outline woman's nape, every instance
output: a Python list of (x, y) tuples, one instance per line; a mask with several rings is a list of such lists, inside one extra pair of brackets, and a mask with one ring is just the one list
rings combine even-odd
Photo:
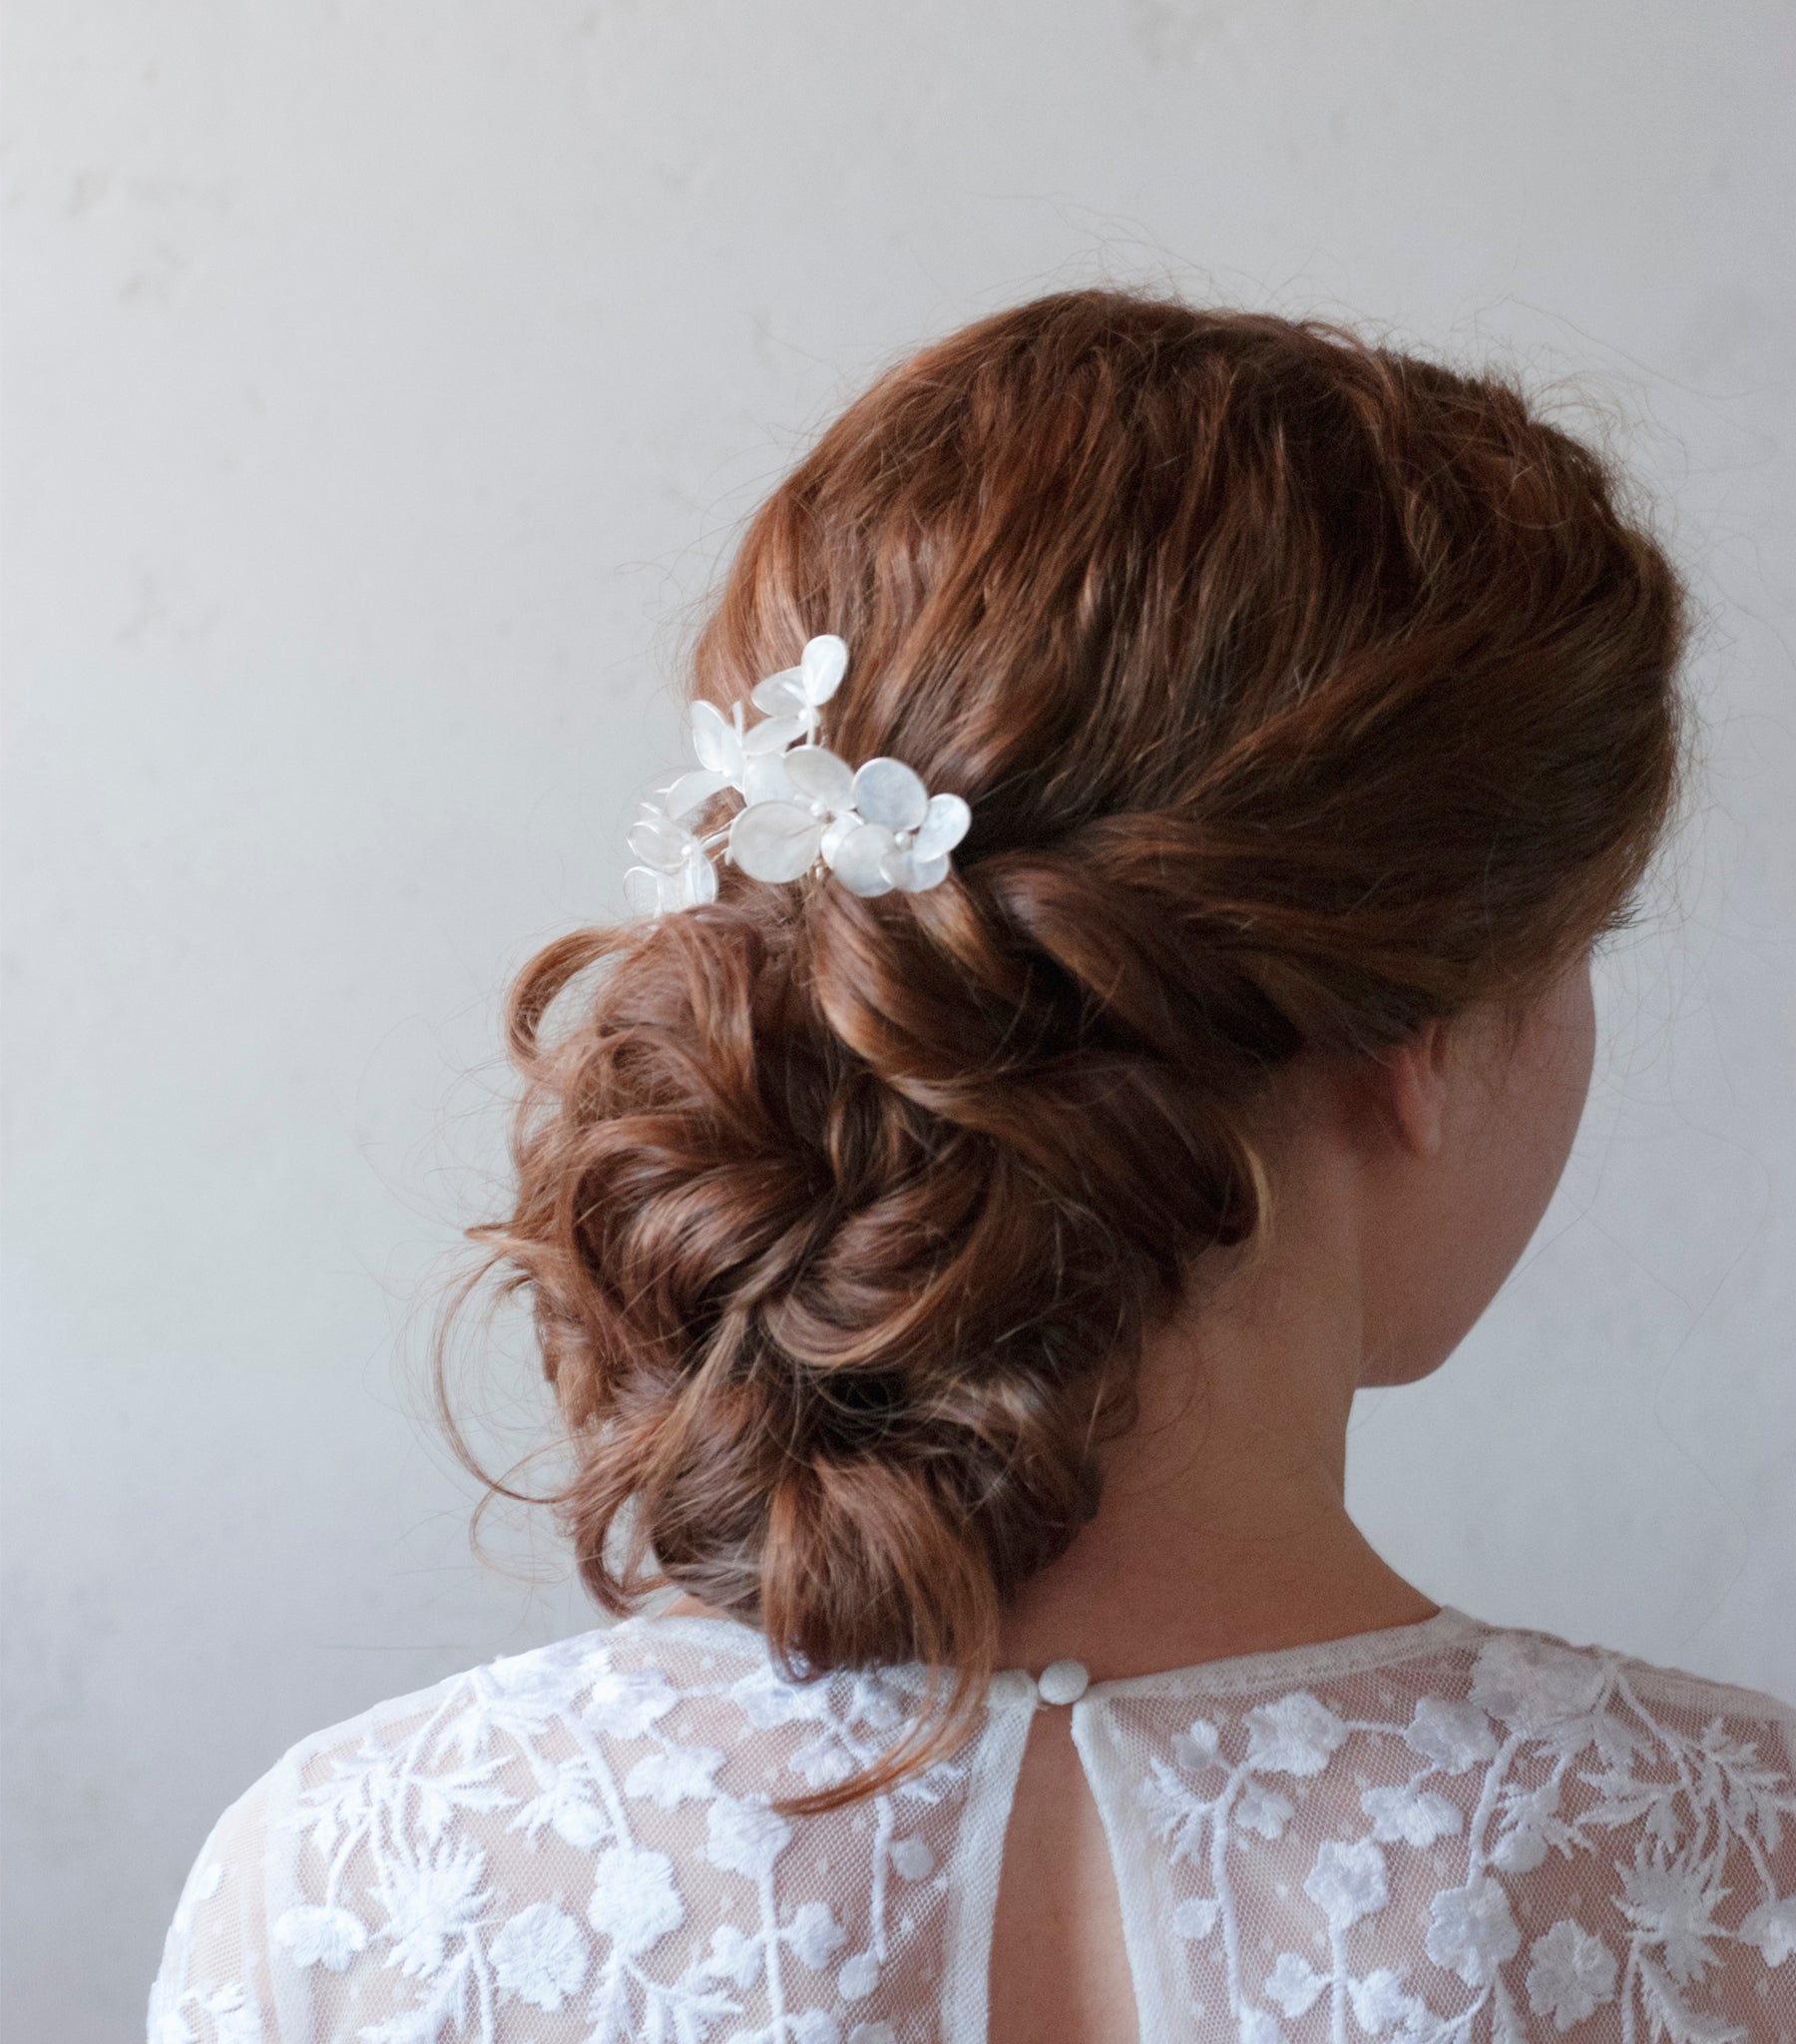
[(1105, 1483), (1098, 1513), (1061, 1559), (1026, 1584), (1002, 1623), (1000, 1665), (1034, 1669), (1073, 1656), (1101, 1680), (1415, 1622), (1437, 1608), (1380, 1560), (1348, 1517), (1344, 1497), (1347, 1422), (1356, 1388), (1414, 1382), (1445, 1362), (1517, 1264), (1561, 1179), (1588, 1089), (1595, 1037), (1588, 953), (1530, 1004), (1517, 1026), (1488, 1006), (1425, 1027), (1409, 1042), (1376, 1058), (1297, 1059), (1269, 1097), (1262, 1146), (1272, 1184), (1268, 1227), (1245, 1246), (1206, 1254), (1180, 1310), (1148, 1336), (1141, 1359), (1137, 1423), (1104, 1451)]

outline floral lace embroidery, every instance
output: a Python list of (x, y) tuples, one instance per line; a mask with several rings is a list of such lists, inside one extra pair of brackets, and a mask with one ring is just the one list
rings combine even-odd
[[(849, 1810), (795, 1819), (770, 1806), (780, 1795), (837, 1782), (884, 1751), (907, 1719), (909, 1674), (784, 1683), (752, 1634), (646, 1621), (496, 1662), (295, 1749), (239, 1832), (223, 1822), (188, 1878), (151, 2005), (151, 2044), (960, 2044), (980, 2031), (952, 1983), (983, 1972), (1008, 1800), (1032, 1700), (1005, 1690), (959, 1756)], [(1214, 2035), (1250, 2044), (1487, 2044), (1578, 2034), (1585, 2044), (1743, 2044), (1796, 2036), (1796, 1799), (1779, 1707), (1656, 1674), (1622, 1658), (1464, 1622), (1445, 1646), (1288, 1682), (1299, 1654), (1229, 1679), (1096, 1686), (1074, 1710), (1115, 1848), (1131, 1939), (1167, 1954), (1188, 1998), (1167, 2015), (1143, 2003), (1141, 2041)], [(1103, 1727), (1116, 1763), (1092, 1762), (1091, 1727)], [(1134, 1874), (1158, 1866), (1151, 1904)]]
[[(1466, 1702), (1421, 1695), (1407, 1723), (1345, 1717), (1305, 1690), (1246, 1711), (1233, 1737), (1201, 1717), (1176, 1735), (1139, 1784), (1140, 1802), (1175, 1864), (1201, 1870), (1209, 1890), (1178, 1901), (1171, 1925), (1191, 1945), (1217, 1944), (1242, 2044), (1281, 2044), (1284, 2028), (1327, 1997), (1337, 2038), (1348, 2009), (1364, 2034), (1402, 2044), (1462, 2044), (1476, 2035), (1504, 2044), (1538, 2034), (1523, 2021), (1512, 1967), (1525, 1945), (1507, 1883), (1558, 1855), (1599, 1851), (1624, 1830), (1634, 1835), (1630, 1855), (1613, 1861), (1625, 1934), (1617, 1951), (1601, 1931), (1568, 1915), (1529, 1942), (1519, 1988), (1530, 2012), (1563, 2033), (1615, 2002), (1623, 2034), (1687, 2044), (1746, 2044), (1749, 2032), (1695, 2006), (1722, 1942), (1750, 1945), (1774, 1968), (1796, 1953), (1796, 1898), (1779, 1895), (1770, 1866), (1796, 1808), (1790, 1772), (1712, 1717), (1695, 1737), (1683, 1735), (1641, 1699), (1621, 1657), (1576, 1651), (1528, 1635), (1496, 1635), (1478, 1653)], [(1320, 1969), (1296, 1949), (1279, 1951), (1254, 1997), (1246, 1987), (1237, 1870), (1260, 1856), (1248, 1839), (1280, 1840), (1298, 1807), (1275, 1781), (1314, 1778), (1353, 1739), (1405, 1750), (1404, 1779), (1361, 1791), (1365, 1835), (1321, 1841), (1301, 1889), (1320, 1916), (1328, 1963)], [(1460, 1839), (1459, 1880), (1433, 1892), (1423, 1942), (1426, 1957), (1470, 1990), (1464, 2007), (1441, 2010), (1405, 1986), (1406, 1969), (1353, 1967), (1350, 1933), (1390, 1905), (1392, 1854)], [(1715, 1920), (1722, 1900), (1740, 1881), (1751, 1884), (1754, 1903), (1731, 1929)], [(1454, 1777), (1472, 1781), (1471, 1813), (1432, 1787)]]
[[(918, 1838), (901, 1834), (906, 1807), (934, 1804), (963, 1786), (964, 1768), (947, 1763), (872, 1799), (868, 1905), (862, 1943), (818, 1900), (780, 1910), (773, 1876), (794, 1829), (764, 1798), (727, 1795), (715, 1786), (724, 1753), (671, 1736), (662, 1728), (678, 1703), (723, 1698), (756, 1730), (802, 1725), (807, 1736), (786, 1764), (806, 1788), (822, 1788), (875, 1759), (905, 1722), (901, 1698), (878, 1678), (849, 1675), (798, 1688), (761, 1666), (744, 1675), (674, 1687), (658, 1667), (619, 1667), (606, 1645), (587, 1642), (499, 1661), (470, 1675), (420, 1724), (390, 1746), (370, 1737), (304, 1793), (282, 1823), (304, 1831), (322, 1877), (320, 1901), (284, 1909), (270, 1926), (273, 1942), (294, 1965), (340, 1971), (370, 1949), (418, 1983), (413, 2007), (357, 2032), (364, 2044), (435, 2044), (446, 2035), (494, 2040), (503, 2004), (520, 2001), (552, 2013), (580, 2000), (589, 2044), (707, 2037), (722, 2019), (742, 2016), (744, 1990), (762, 1989), (772, 2016), (766, 2031), (734, 2031), (747, 2044), (894, 2044), (890, 2026), (789, 2007), (783, 1972), (793, 1963), (815, 1974), (831, 1969), (842, 2002), (865, 1999), (911, 1918), (893, 1924), (893, 1889), (934, 1875), (936, 1855)], [(633, 1803), (670, 1810), (689, 1801), (705, 1806), (703, 1859), (745, 1884), (731, 1899), (751, 1921), (719, 1923), (705, 1952), (668, 1980), (651, 1968), (648, 1954), (688, 1919), (680, 1875), (669, 1853), (640, 1843)], [(464, 1818), (500, 1815), (530, 1843), (548, 1829), (592, 1857), (591, 1891), (578, 1918), (558, 1898), (507, 1914), (488, 1876), (488, 1854), (460, 1826)], [(361, 1902), (344, 1881), (359, 1848), (378, 1871)], [(612, 1757), (615, 1742), (647, 1742), (650, 1749), (620, 1776)], [(572, 1734), (578, 1758), (551, 1758), (544, 1742), (551, 1733)]]

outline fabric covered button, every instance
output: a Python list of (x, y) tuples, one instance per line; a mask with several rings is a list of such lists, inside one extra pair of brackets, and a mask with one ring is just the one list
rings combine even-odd
[(1072, 1705), (1083, 1696), (1089, 1685), (1089, 1671), (1077, 1660), (1067, 1659), (1055, 1662), (1046, 1668), (1039, 1679), (1038, 1690), (1043, 1701), (1052, 1705)]

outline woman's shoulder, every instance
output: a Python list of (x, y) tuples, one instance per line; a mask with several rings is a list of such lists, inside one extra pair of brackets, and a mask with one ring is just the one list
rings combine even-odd
[[(775, 1803), (843, 1780), (906, 1723), (905, 1679), (841, 1673), (798, 1685), (779, 1672), (760, 1634), (722, 1620), (640, 1618), (485, 1662), (301, 1738), (222, 1815), (196, 1861), (171, 1927), (150, 2014), (156, 2044), (224, 2040), (241, 2014), (243, 2037), (335, 2036), (353, 2010), (354, 2033), (396, 2044), (464, 2033), (461, 2000), (475, 1980), (498, 2008), (514, 2002), (572, 2019), (576, 2001), (602, 2034), (703, 2034), (781, 1961), (800, 1970), (780, 1990), (795, 2010), (808, 1992), (863, 1997), (944, 1907), (934, 1846), (914, 1834), (925, 1807), (948, 1820), (962, 1778), (950, 1767), (915, 1785), (904, 1805), (913, 1820), (787, 1819)], [(878, 1950), (850, 1943), (842, 1895), (872, 1893), (882, 1877), (915, 1891), (902, 1925), (880, 1925)], [(828, 1881), (811, 1866), (799, 1879), (788, 1854), (804, 1821), (827, 1832)]]
[[(1133, 1809), (1179, 1948), (1173, 1992), (1196, 1997), (1225, 1970), (1243, 2036), (1274, 2038), (1332, 2000), (1337, 2027), (1347, 2003), (1368, 2035), (1542, 2038), (1592, 2021), (1591, 2038), (1659, 2037), (1724, 2044), (1782, 2036), (1796, 2020), (1796, 1714), (1774, 1697), (1542, 1631), (1488, 1625), (1450, 1610), (1421, 1626), (1109, 1687), (1119, 1728), (1109, 1788), (1118, 1821)], [(1288, 1942), (1253, 1948), (1248, 1926), (1275, 1919)]]
[(1622, 1709), (1648, 1700), (1665, 1710), (1752, 1722), (1796, 1732), (1796, 1706), (1768, 1693), (1675, 1666), (1654, 1662), (1604, 1645), (1575, 1642), (1541, 1629), (1506, 1626), (1478, 1626), (1472, 1638), (1471, 1686), (1498, 1706), (1511, 1705), (1525, 1718), (1550, 1709), (1555, 1697), (1577, 1697), (1590, 1688), (1611, 1707)]
[(348, 1765), (376, 1775), (400, 1753), (424, 1743), (438, 1756), (460, 1747), (526, 1738), (567, 1720), (603, 1737), (635, 1737), (682, 1701), (733, 1700), (737, 1708), (754, 1714), (764, 1694), (768, 1708), (790, 1687), (774, 1669), (763, 1639), (752, 1629), (723, 1621), (638, 1617), (475, 1663), (417, 1689), (386, 1697), (294, 1740), (240, 1797), (272, 1799), (330, 1767)]

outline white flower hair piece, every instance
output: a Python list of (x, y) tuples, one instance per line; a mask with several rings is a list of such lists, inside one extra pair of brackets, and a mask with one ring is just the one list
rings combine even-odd
[[(717, 896), (714, 855), (719, 848), (748, 876), (773, 884), (796, 880), (820, 863), (860, 897), (932, 888), (948, 875), (950, 854), (970, 826), (970, 808), (959, 794), (930, 792), (911, 767), (882, 756), (854, 768), (820, 743), (821, 710), (840, 687), (849, 659), (847, 644), (833, 634), (809, 639), (797, 665), (762, 680), (750, 696), (762, 719), (750, 728), (738, 703), (729, 718), (703, 699), (691, 705), (691, 734), (699, 766), (673, 780), (659, 805), (647, 802), (629, 840), (639, 862), (626, 873), (626, 895), (636, 913), (659, 914), (708, 902)], [(700, 838), (686, 820), (726, 787), (744, 800), (727, 826)]]

